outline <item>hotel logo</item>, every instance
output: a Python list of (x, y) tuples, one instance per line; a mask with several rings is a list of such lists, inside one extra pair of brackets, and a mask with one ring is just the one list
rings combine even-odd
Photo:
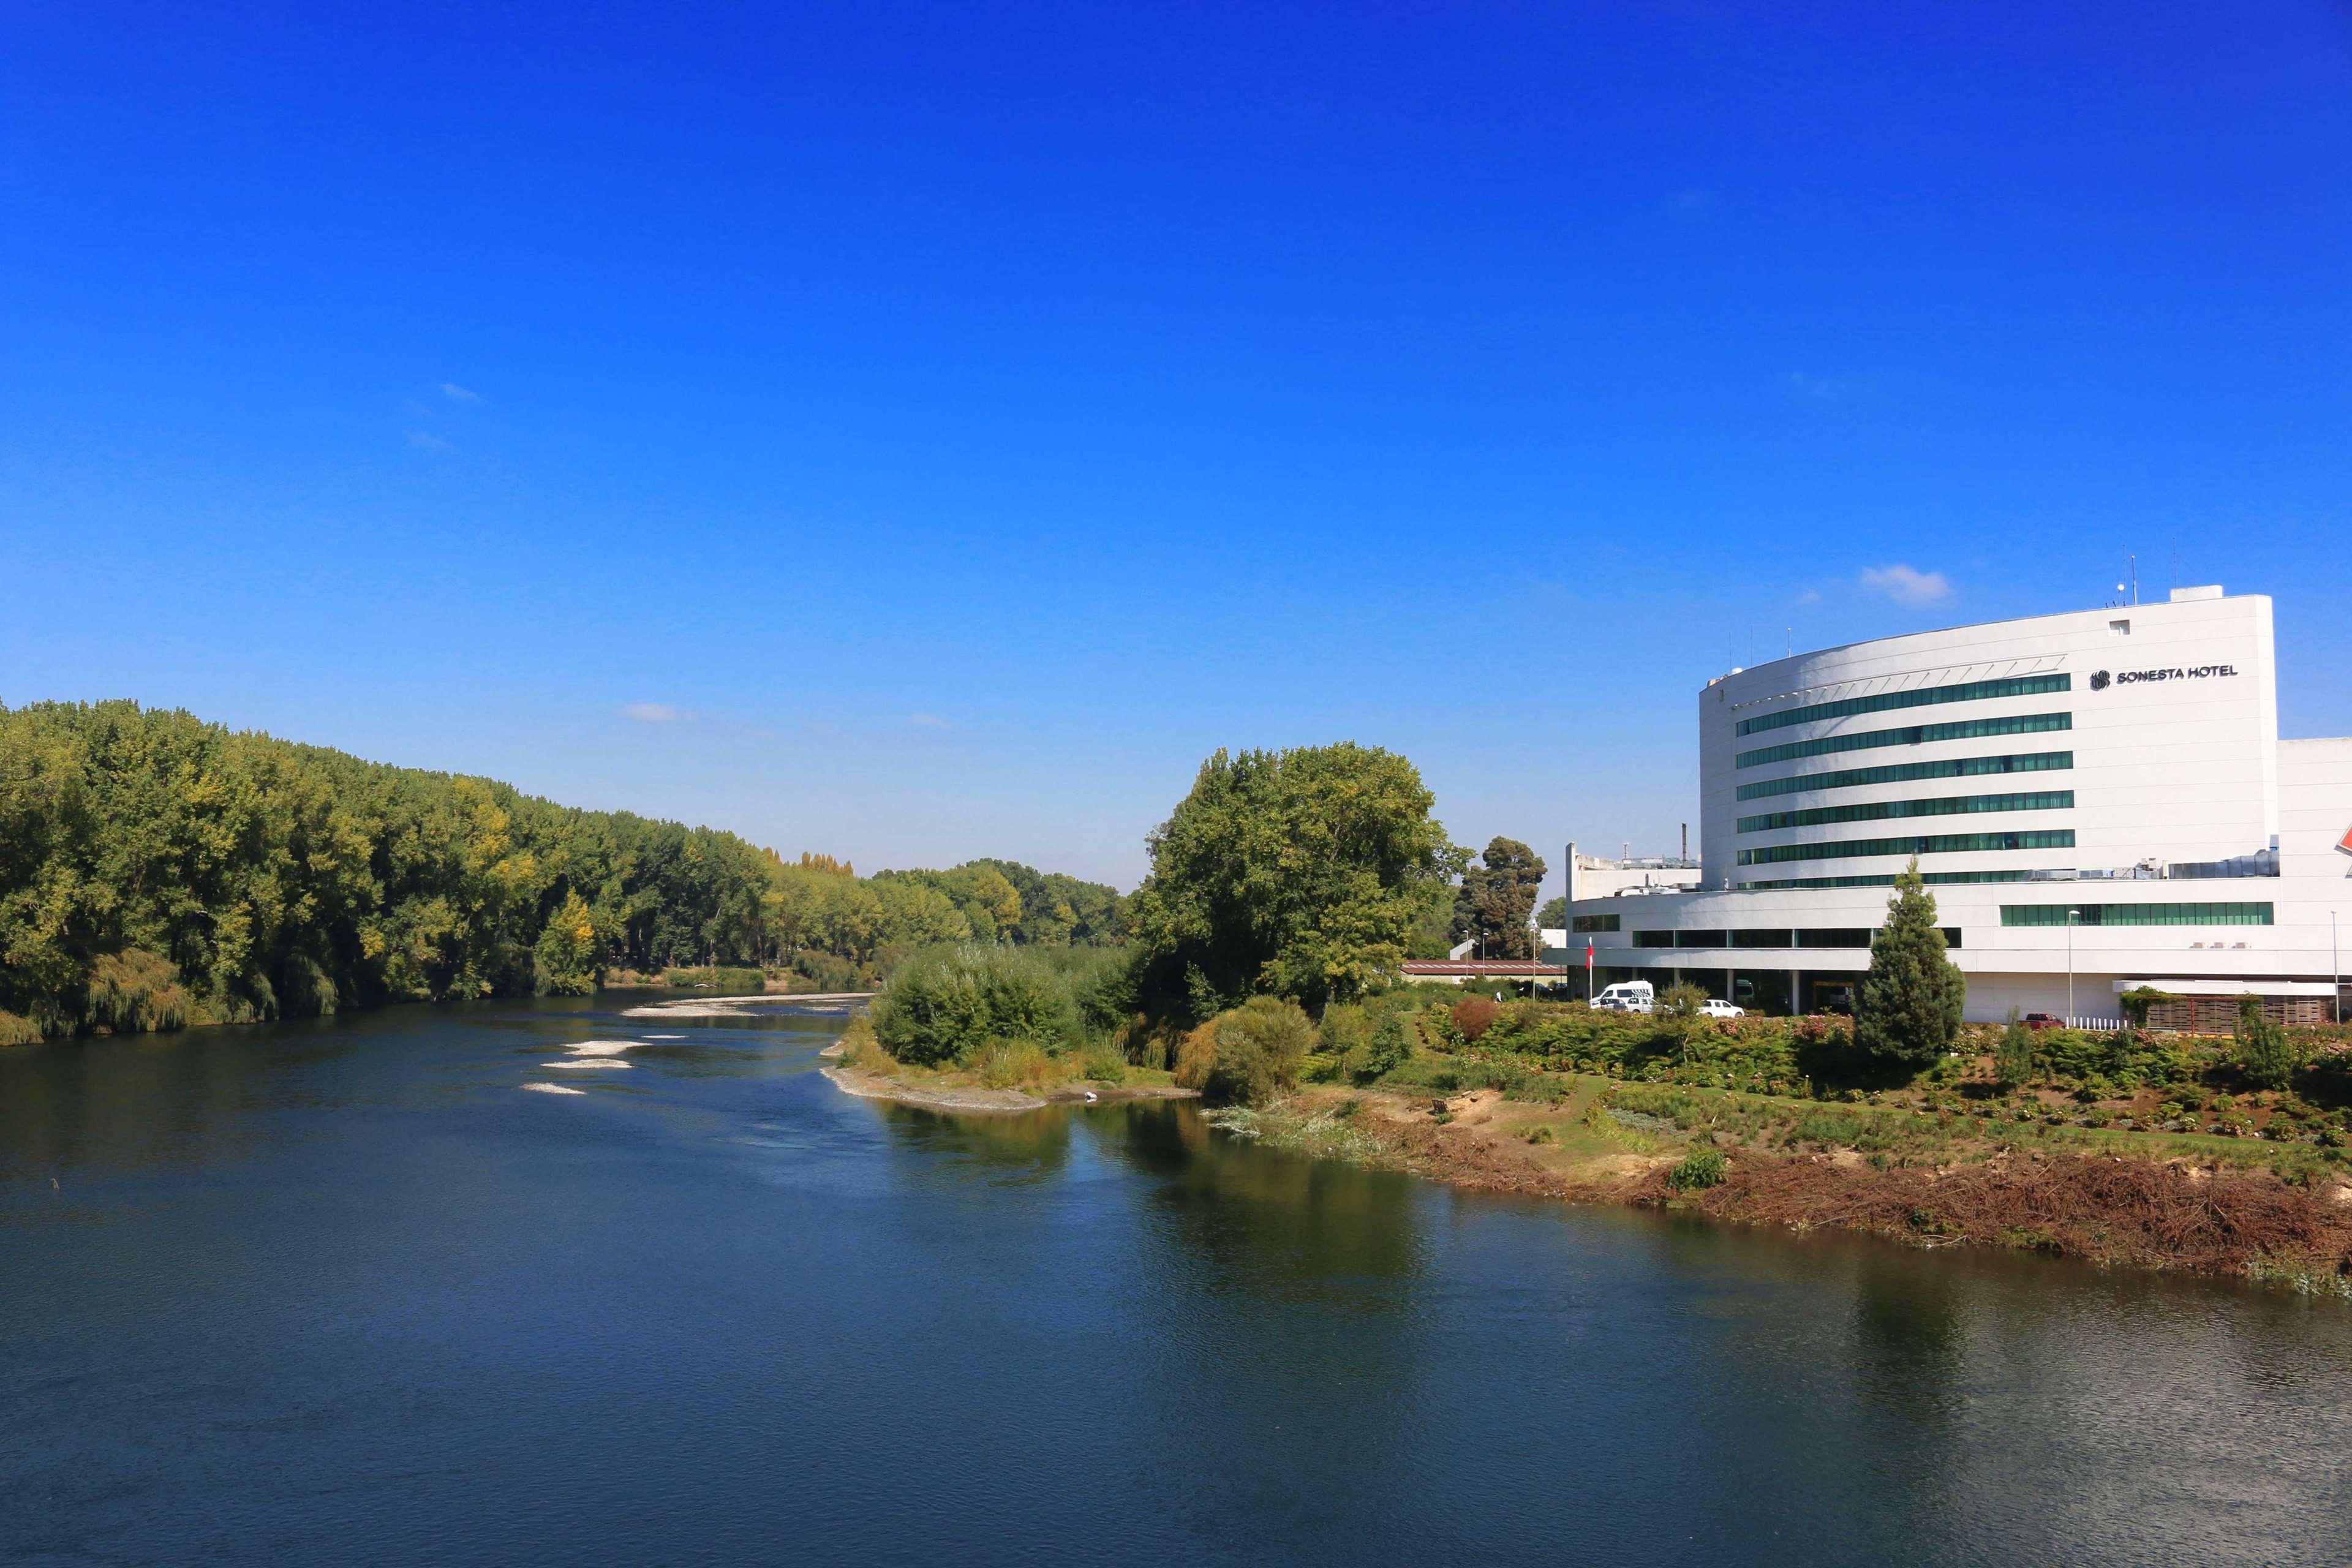
[(2108, 688), (2111, 682), (2110, 671), (2100, 669), (2092, 673), (2088, 679), (2089, 689), (2094, 691), (2103, 690)]

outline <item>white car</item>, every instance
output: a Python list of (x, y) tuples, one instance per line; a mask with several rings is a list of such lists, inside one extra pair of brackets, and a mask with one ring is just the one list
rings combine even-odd
[(1709, 998), (1699, 1006), (1698, 1011), (1700, 1016), (1712, 1018), (1737, 1018), (1745, 1016), (1745, 1009), (1718, 998)]
[(1654, 1005), (1651, 998), (1636, 996), (1604, 996), (1595, 1002), (1594, 1006), (1599, 1009), (1634, 1015), (1648, 1015), (1653, 1013)]

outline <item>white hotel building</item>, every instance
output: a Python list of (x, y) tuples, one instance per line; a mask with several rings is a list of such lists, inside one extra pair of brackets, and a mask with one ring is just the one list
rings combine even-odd
[(1916, 855), (1969, 984), (1967, 1017), (1998, 1021), (2011, 1008), (2067, 1015), (2115, 1017), (2118, 992), (2144, 983), (2193, 1001), (2163, 1007), (2157, 1020), (2221, 1028), (2243, 992), (2261, 995), (2274, 1016), (2320, 1022), (2338, 1005), (2337, 923), (2352, 940), (2352, 739), (2279, 739), (2271, 599), (2204, 588), (2174, 591), (2170, 602), (2070, 613), (1894, 637), (1797, 656), (1718, 678), (1699, 693), (1701, 858), (1696, 889), (1586, 897), (1573, 885), (1566, 962), (1580, 972), (1590, 941), (1596, 981), (1687, 979), (1743, 1005), (1778, 1013), (1847, 1003), (1896, 875)]

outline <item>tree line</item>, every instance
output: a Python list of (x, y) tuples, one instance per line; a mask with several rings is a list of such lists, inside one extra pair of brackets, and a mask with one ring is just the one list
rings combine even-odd
[(587, 991), (609, 970), (656, 971), (677, 964), (795, 965), (843, 978), (872, 977), (899, 952), (971, 938), (1051, 946), (1109, 943), (1121, 930), (1122, 900), (1114, 889), (1000, 860), (865, 877), (824, 855), (787, 858), (725, 831), (559, 805), (487, 779), (390, 766), (124, 701), (0, 706), (0, 1039), (321, 1014), (392, 1001)]

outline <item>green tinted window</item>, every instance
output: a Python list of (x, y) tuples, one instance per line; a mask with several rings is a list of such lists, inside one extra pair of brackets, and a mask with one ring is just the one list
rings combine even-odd
[[(1895, 880), (1895, 873), (1874, 875), (1743, 880), (1738, 886), (1748, 890), (1783, 890), (1796, 889), (1835, 889), (1891, 887)], [(2028, 881), (2032, 874), (2022, 870), (1990, 870), (1965, 872), (1925, 872), (1921, 880), (1927, 885), (1954, 885)]]
[(1614, 913), (1602, 915), (1578, 915), (1571, 918), (1571, 930), (1577, 933), (1612, 932), (1620, 931), (1620, 916)]
[(1896, 764), (1797, 775), (1739, 785), (1736, 798), (1742, 801), (1795, 793), (1809, 793), (1845, 787), (1947, 778), (2072, 769), (2072, 752), (2049, 752)]
[(1737, 753), (1736, 767), (1742, 768), (1807, 757), (1882, 747), (2071, 730), (2072, 713), (2046, 713), (1913, 726), (1857, 732), (1807, 741), (1788, 742)]
[(1843, 840), (1738, 850), (1738, 864), (1746, 865), (1844, 858), (2074, 847), (2075, 836), (2072, 829), (2062, 829)]
[(1735, 732), (1742, 736), (1796, 724), (1848, 716), (1931, 705), (2070, 691), (2072, 679), (2066, 673), (1983, 680), (1887, 693), (1808, 705), (1741, 721)]
[(2274, 906), (2269, 902), (2229, 902), (2187, 901), (2179, 902), (2002, 905), (2001, 922), (2006, 927), (2063, 927), (2068, 923), (2068, 910), (2075, 911), (2075, 925), (2087, 927), (2150, 926), (2269, 926), (2274, 924)]
[(1740, 817), (1736, 825), (1739, 833), (1885, 819), (2029, 810), (2071, 809), (2075, 803), (2073, 791), (2046, 791), (1992, 795), (1954, 796), (1804, 809)]

